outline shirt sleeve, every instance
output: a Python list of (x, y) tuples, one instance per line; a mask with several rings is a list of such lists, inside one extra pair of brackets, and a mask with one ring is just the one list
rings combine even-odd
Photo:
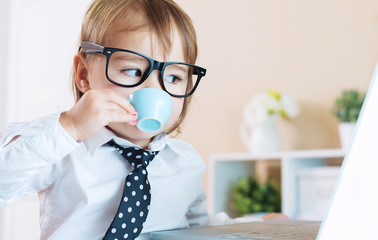
[(206, 201), (206, 196), (204, 192), (203, 192), (199, 198), (191, 205), (187, 214), (187, 219), (190, 227), (194, 227), (203, 226), (207, 225), (208, 221), (208, 213)]
[[(60, 114), (53, 114), (30, 122), (10, 124), (3, 133), (0, 139), (0, 206), (14, 202), (26, 194), (32, 192), (36, 192), (45, 188), (52, 183), (52, 179), (40, 179), (39, 176), (42, 172), (51, 171), (54, 164), (62, 159), (80, 145), (73, 140), (59, 123), (59, 118)], [(19, 135), (17, 139), (12, 142), (10, 141)]]

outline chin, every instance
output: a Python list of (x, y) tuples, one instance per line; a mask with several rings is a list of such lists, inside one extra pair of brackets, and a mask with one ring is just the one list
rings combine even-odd
[(150, 141), (151, 137), (152, 138), (165, 130), (161, 130), (156, 132), (144, 132), (138, 129), (135, 125), (133, 126), (130, 125), (125, 123), (113, 123), (108, 125), (108, 128), (112, 131), (118, 136), (127, 140), (137, 145), (139, 145), (138, 143), (142, 141)]

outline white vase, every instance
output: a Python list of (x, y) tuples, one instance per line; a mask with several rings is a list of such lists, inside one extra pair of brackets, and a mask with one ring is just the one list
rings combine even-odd
[(241, 134), (245, 144), (251, 153), (256, 154), (261, 154), (279, 152), (281, 149), (280, 138), (276, 126), (276, 116), (272, 116), (264, 123), (259, 126), (253, 128), (249, 137), (246, 132), (247, 130), (246, 128), (242, 129)]
[(341, 122), (338, 127), (339, 131), (339, 135), (342, 149), (347, 150), (348, 150), (352, 141), (356, 124), (357, 123), (347, 122)]

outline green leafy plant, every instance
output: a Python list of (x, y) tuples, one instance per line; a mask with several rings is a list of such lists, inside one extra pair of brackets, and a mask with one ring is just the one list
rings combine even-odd
[(231, 190), (232, 194), (231, 197), (232, 199), (230, 205), (231, 209), (235, 211), (240, 216), (250, 213), (265, 212), (281, 212), (281, 201), (279, 188), (273, 179), (269, 179), (266, 183), (260, 183), (257, 179), (250, 177), (239, 179), (238, 183), (233, 186)]
[(366, 94), (360, 92), (354, 89), (349, 89), (351, 90), (346, 90), (342, 91), (341, 96), (337, 97), (335, 101), (335, 108), (334, 113), (338, 119), (342, 122), (357, 122), (358, 117), (360, 113), (363, 103)]

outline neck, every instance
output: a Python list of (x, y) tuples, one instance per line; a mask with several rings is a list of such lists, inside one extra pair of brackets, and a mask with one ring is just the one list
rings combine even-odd
[(148, 147), (148, 146), (152, 139), (146, 139), (140, 140), (130, 139), (124, 138), (127, 140), (133, 143), (143, 149), (146, 149), (147, 151)]
[(148, 149), (148, 146), (149, 144), (152, 140), (152, 138), (142, 139), (137, 139), (131, 138), (127, 136), (121, 135), (119, 134), (110, 127), (108, 126), (106, 126), (107, 129), (111, 131), (119, 137), (124, 139), (130, 142), (143, 149)]

